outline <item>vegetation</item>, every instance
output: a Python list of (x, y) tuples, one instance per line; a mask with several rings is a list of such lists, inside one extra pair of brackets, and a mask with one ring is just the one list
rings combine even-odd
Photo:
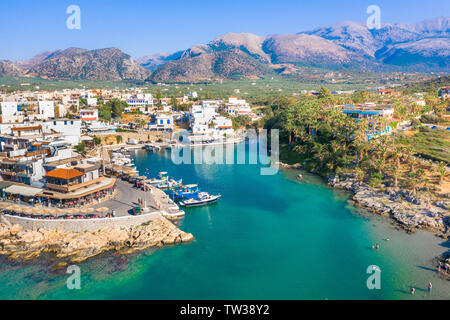
[(246, 127), (250, 124), (251, 120), (246, 116), (240, 115), (232, 118), (233, 127), (234, 129), (238, 129)]
[(405, 146), (411, 146), (413, 153), (421, 155), (422, 157), (438, 161), (442, 161), (450, 165), (450, 134), (447, 130), (430, 129), (426, 127), (420, 127), (419, 131), (417, 131), (411, 136), (404, 134), (398, 134), (398, 143), (399, 143)]
[[(448, 130), (433, 130), (421, 126), (420, 121), (415, 122), (419, 130), (411, 136), (400, 133), (368, 139), (366, 134), (369, 130), (370, 123), (366, 120), (357, 121), (344, 115), (338, 107), (326, 107), (333, 98), (323, 87), (317, 98), (304, 98), (295, 103), (291, 104), (281, 100), (268, 108), (264, 120), (266, 129), (280, 129), (280, 136), (281, 156), (282, 160), (291, 163), (301, 163), (305, 169), (315, 172), (324, 176), (335, 174), (351, 174), (359, 179), (363, 180), (373, 187), (377, 187), (383, 184), (410, 189), (413, 193), (430, 188), (430, 179), (436, 182), (443, 183), (446, 173), (445, 164), (450, 164), (450, 136)], [(418, 160), (418, 156), (442, 162), (437, 166), (430, 164), (425, 166)], [(357, 96), (365, 94), (361, 91)]]
[(75, 151), (81, 154), (85, 155), (86, 153), (86, 145), (84, 141), (74, 147)]
[(96, 136), (94, 136), (93, 139), (94, 144), (97, 146), (97, 145), (101, 145), (102, 141), (101, 138), (100, 138)]
[(363, 144), (352, 138), (354, 136), (362, 138), (361, 130), (352, 120), (347, 117), (337, 108), (322, 108), (322, 99), (306, 101), (273, 110), (274, 116), (266, 121), (266, 128), (271, 129), (279, 129), (281, 142), (285, 145), (284, 147), (299, 154), (304, 161), (313, 170), (325, 174), (332, 172), (343, 166), (348, 166), (354, 159), (355, 152), (359, 150), (361, 155)]
[(135, 133), (139, 132), (137, 130), (125, 129), (121, 128), (118, 128), (117, 127), (116, 132), (120, 133), (124, 132), (122, 133)]
[(113, 99), (104, 104), (99, 104), (98, 109), (99, 119), (103, 120), (104, 121), (109, 122), (113, 119), (117, 120), (121, 119), (122, 113), (123, 113), (125, 108), (129, 107), (127, 103), (118, 99)]

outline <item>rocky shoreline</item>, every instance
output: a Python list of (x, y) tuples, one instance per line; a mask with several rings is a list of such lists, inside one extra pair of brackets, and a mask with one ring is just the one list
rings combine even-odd
[(191, 242), (195, 239), (192, 234), (183, 232), (163, 216), (142, 225), (128, 228), (112, 227), (101, 229), (95, 231), (78, 233), (62, 231), (57, 229), (53, 230), (42, 229), (36, 230), (26, 230), (18, 225), (8, 225), (0, 222), (0, 255), (4, 255), (12, 259), (30, 260), (38, 257), (46, 253), (51, 253), (60, 262), (81, 262), (108, 251), (122, 251), (128, 253), (149, 248), (156, 248), (164, 246)]
[(393, 218), (400, 226), (408, 232), (413, 232), (418, 229), (433, 231), (439, 236), (445, 239), (450, 239), (450, 226), (449, 201), (444, 201), (426, 202), (415, 196), (409, 191), (392, 188), (383, 188), (375, 189), (360, 181), (351, 177), (347, 177), (343, 180), (336, 176), (329, 178), (328, 183), (331, 187), (342, 189), (352, 192), (355, 203), (372, 211), (373, 213)]

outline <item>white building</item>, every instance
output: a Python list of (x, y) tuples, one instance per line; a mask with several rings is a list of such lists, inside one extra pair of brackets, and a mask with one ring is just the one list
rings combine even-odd
[(90, 107), (96, 107), (97, 105), (97, 98), (87, 98), (86, 101), (87, 101), (87, 105)]
[(52, 121), (47, 121), (43, 123), (43, 128), (44, 132), (52, 132), (61, 133), (65, 140), (72, 145), (78, 145), (80, 141), (81, 133), (81, 119), (57, 119)]
[(80, 110), (79, 116), (80, 114), (80, 120), (86, 122), (98, 121), (98, 110), (96, 109), (83, 109), (85, 110)]
[(39, 101), (38, 104), (38, 109), (39, 115), (41, 115), (43, 119), (46, 119), (55, 118), (55, 108), (54, 101)]
[(0, 123), (18, 123), (23, 122), (24, 118), (23, 112), (19, 111), (19, 107), (17, 102), (0, 102), (1, 110)]
[(18, 103), (16, 102), (0, 102), (2, 116), (13, 116), (18, 115), (19, 110), (18, 109)]
[(236, 97), (230, 97), (227, 104), (226, 103), (225, 112), (232, 116), (247, 115), (251, 114), (252, 112), (251, 106), (247, 103), (245, 99), (240, 99)]
[(169, 132), (173, 131), (174, 124), (174, 120), (172, 115), (168, 114), (157, 114), (155, 118), (155, 123), (151, 123), (148, 128), (152, 131), (169, 131)]
[(199, 141), (221, 140), (224, 138), (231, 137), (234, 133), (233, 125), (231, 119), (221, 116), (216, 112), (216, 108), (214, 106), (206, 105), (193, 105), (190, 111), (189, 116), (191, 131), (188, 140), (192, 143), (201, 142)]
[(130, 106), (123, 111), (127, 112), (140, 111), (144, 113), (149, 111), (148, 109), (149, 107), (153, 107), (153, 96), (150, 94), (138, 94), (132, 96), (126, 100), (126, 103)]

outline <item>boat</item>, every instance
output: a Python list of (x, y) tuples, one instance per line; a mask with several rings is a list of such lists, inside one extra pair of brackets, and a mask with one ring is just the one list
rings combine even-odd
[(161, 149), (159, 146), (147, 145), (143, 147), (144, 150), (145, 148), (145, 150), (153, 152), (158, 151)]
[(198, 194), (200, 191), (197, 184), (189, 184), (191, 185), (181, 186), (177, 189), (173, 189), (169, 194), (168, 192), (169, 198), (175, 201), (179, 200), (195, 198)]
[(179, 187), (181, 184), (182, 186), (182, 179), (181, 179), (177, 181), (173, 179), (169, 180), (166, 180), (163, 182), (156, 185), (159, 189), (167, 189)]
[(153, 178), (149, 180), (148, 181), (147, 183), (154, 186), (157, 186), (164, 183), (168, 181), (168, 173), (166, 172), (160, 172), (157, 177), (158, 178)]
[(210, 195), (209, 193), (205, 192), (200, 192), (196, 198), (195, 198), (184, 200), (180, 202), (180, 206), (189, 207), (196, 206), (200, 206), (210, 204), (216, 202), (220, 197), (221, 199), (221, 195)]

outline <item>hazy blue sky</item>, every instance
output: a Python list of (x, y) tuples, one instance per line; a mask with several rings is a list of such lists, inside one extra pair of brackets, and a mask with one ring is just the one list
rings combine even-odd
[[(248, 32), (260, 35), (294, 33), (332, 24), (343, 20), (366, 21), (367, 17), (366, 10), (370, 4), (380, 5), (382, 22), (390, 23), (405, 22), (411, 23), (437, 17), (450, 15), (450, 5), (448, 0), (314, 0), (307, 1), (303, 0), (243, 0), (239, 1), (193, 0), (158, 1), (154, 0), (69, 0), (0, 0), (0, 25), (1, 35), (0, 58), (14, 60), (29, 58), (42, 51), (75, 47), (90, 49), (110, 47), (117, 47), (136, 58), (148, 54), (181, 50), (196, 44), (206, 43), (228, 32)], [(73, 3), (81, 8), (81, 30), (70, 30), (66, 28), (66, 8)]]

